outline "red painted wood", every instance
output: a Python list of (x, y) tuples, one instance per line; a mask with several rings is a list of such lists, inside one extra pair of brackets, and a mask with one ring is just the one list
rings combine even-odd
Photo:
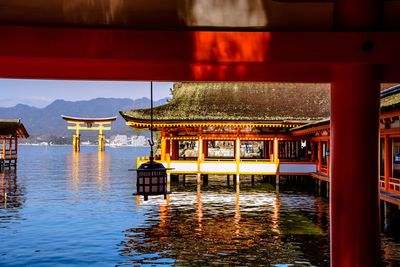
[[(330, 67), (322, 64), (314, 64), (310, 65), (302, 64), (273, 64), (265, 65), (237, 64), (233, 65), (217, 64), (192, 64), (188, 62), (170, 62), (148, 61), (116, 60), (82, 59), (57, 59), (4, 57), (0, 57), (0, 78), (52, 79), (95, 80), (121, 80), (144, 81), (152, 80), (159, 81), (253, 81), (257, 82), (266, 81), (289, 82), (329, 82), (331, 79)], [(396, 77), (400, 77), (397, 72)]]
[(322, 144), (321, 140), (319, 140), (318, 145), (317, 158), (318, 164), (317, 168), (318, 172), (322, 172)]
[[(101, 29), (80, 29), (0, 26), (0, 77), (13, 78), (93, 79), (106, 80), (173, 80), (248, 81), (327, 82), (331, 81), (331, 67), (338, 63), (368, 63), (385, 64), (383, 78), (399, 81), (399, 73), (400, 51), (397, 45), (400, 41), (400, 34), (393, 32), (353, 32), (349, 33), (333, 32), (236, 32), (140, 31)], [(362, 48), (365, 42), (372, 43), (373, 49), (367, 52)]]
[[(0, 26), (0, 32), (2, 39), (0, 43), (0, 56), (5, 57), (61, 59), (87, 59), (180, 62), (211, 64), (220, 63), (228, 64), (233, 63), (259, 64), (272, 63), (276, 64), (305, 63), (327, 64), (344, 63), (397, 63), (400, 56), (397, 44), (400, 40), (400, 35), (396, 32), (229, 32), (183, 31), (144, 31), (101, 29), (59, 28)], [(367, 53), (362, 49), (362, 45), (366, 40), (375, 44), (373, 49)]]
[(208, 158), (208, 140), (203, 140), (203, 149), (204, 159), (207, 158)]
[(378, 159), (380, 87), (377, 68), (370, 66), (353, 65), (355, 66), (340, 66), (335, 69), (335, 77), (331, 92), (331, 190), (330, 194), (331, 226), (331, 266), (348, 267), (346, 266), (357, 267), (380, 266), (380, 249), (378, 199)]
[(177, 140), (172, 140), (172, 155), (171, 159), (174, 160), (178, 160), (179, 158), (179, 141)]
[(343, 30), (352, 31), (369, 30), (378, 29), (383, 9), (383, 1), (379, 0), (335, 0), (335, 23), (336, 29)]
[(385, 191), (388, 191), (389, 187), (389, 180), (391, 176), (392, 178), (392, 140), (389, 135), (385, 135), (384, 138), (384, 166), (385, 186)]

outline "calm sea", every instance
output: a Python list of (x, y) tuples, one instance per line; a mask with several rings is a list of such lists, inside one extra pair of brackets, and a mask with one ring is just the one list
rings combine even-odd
[[(208, 185), (198, 186), (194, 177), (187, 177), (185, 182), (173, 183), (169, 203), (161, 197), (150, 197), (149, 201), (138, 203), (132, 194), (135, 190), (135, 173), (127, 170), (136, 167), (136, 156), (147, 155), (149, 149), (127, 148), (107, 148), (105, 153), (99, 154), (96, 147), (82, 147), (81, 153), (73, 154), (70, 147), (45, 147), (21, 146), (19, 153), (20, 158), (16, 175), (3, 173), (0, 194), (0, 266), (178, 266), (201, 266), (218, 265), (263, 266), (296, 263), (300, 266), (329, 266), (329, 229), (328, 200), (300, 188), (281, 185), (279, 189), (269, 184), (261, 182), (259, 176), (253, 186), (248, 176), (244, 177), (239, 187), (227, 186), (225, 176), (210, 176)], [(400, 242), (383, 235), (383, 256), (391, 266), (400, 266)]]

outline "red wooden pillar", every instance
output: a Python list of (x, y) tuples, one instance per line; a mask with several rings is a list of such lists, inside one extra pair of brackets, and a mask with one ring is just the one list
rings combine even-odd
[(335, 66), (331, 94), (331, 190), (330, 194), (331, 224), (331, 266), (338, 266), (342, 267), (351, 266), (380, 266), (380, 237), (378, 204), (379, 199), (378, 190), (378, 156), (380, 85), (377, 69), (373, 66), (362, 65)]
[(263, 142), (262, 140), (263, 143), (264, 157), (262, 158), (267, 159), (268, 159), (270, 154), (269, 153), (269, 141), (264, 140)]
[(389, 180), (391, 176), (392, 178), (392, 139), (388, 136), (390, 135), (385, 135), (384, 142), (384, 166), (385, 186), (385, 191), (388, 191), (389, 187)]
[(272, 161), (274, 157), (273, 155), (274, 151), (273, 146), (274, 148), (274, 144), (273, 141), (268, 141), (269, 151), (268, 149), (269, 153), (269, 156)]
[(204, 159), (208, 158), (208, 140), (203, 140), (203, 149)]
[(172, 140), (172, 160), (178, 160), (179, 158), (179, 141), (177, 140)]
[(10, 159), (12, 158), (13, 146), (13, 136), (10, 136), (9, 139), (9, 155)]
[(317, 168), (318, 172), (321, 172), (322, 168), (322, 143), (319, 139), (318, 143), (318, 147), (317, 156), (318, 166)]
[(329, 155), (326, 156), (326, 162), (327, 174), (330, 178), (330, 157), (331, 159), (330, 154), (330, 149), (329, 138), (327, 141), (326, 150), (329, 151)]
[(316, 154), (315, 147), (315, 142), (311, 141), (310, 143), (311, 149), (311, 154), (312, 152), (311, 157), (311, 161), (314, 161), (312, 162), (316, 161), (316, 157), (315, 152)]
[(234, 159), (236, 159), (237, 153), (237, 143), (235, 139), (234, 144)]

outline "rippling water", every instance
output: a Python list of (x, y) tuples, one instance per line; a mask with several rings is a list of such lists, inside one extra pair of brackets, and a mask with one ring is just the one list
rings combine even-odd
[[(239, 187), (227, 186), (225, 177), (210, 176), (208, 185), (198, 186), (194, 177), (187, 177), (186, 182), (174, 183), (170, 186), (173, 192), (168, 202), (161, 197), (150, 197), (149, 201), (138, 203), (132, 193), (135, 189), (134, 173), (127, 170), (135, 167), (136, 155), (147, 155), (147, 149), (120, 148), (107, 148), (107, 152), (98, 154), (96, 147), (83, 147), (80, 154), (73, 154), (70, 147), (21, 147), (17, 174), (3, 174), (1, 187), (0, 228), (0, 266), (7, 266), (75, 266), (80, 265), (107, 266), (142, 265), (155, 266), (170, 265), (187, 266), (232, 265), (253, 266), (295, 263), (306, 266), (329, 266), (329, 231), (328, 200), (304, 191), (282, 186), (278, 189), (271, 185), (259, 182), (252, 186), (250, 180), (244, 179)], [(390, 266), (400, 266), (400, 249), (398, 240), (383, 236), (383, 254)]]

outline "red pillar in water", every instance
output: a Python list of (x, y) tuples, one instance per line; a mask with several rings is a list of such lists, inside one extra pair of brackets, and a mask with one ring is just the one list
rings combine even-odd
[(363, 65), (346, 65), (336, 67), (334, 71), (334, 80), (331, 91), (331, 153), (332, 157), (330, 202), (331, 216), (331, 266), (338, 267), (364, 267), (380, 265), (380, 244), (378, 178), (378, 156), (380, 85), (377, 68), (373, 66)]

